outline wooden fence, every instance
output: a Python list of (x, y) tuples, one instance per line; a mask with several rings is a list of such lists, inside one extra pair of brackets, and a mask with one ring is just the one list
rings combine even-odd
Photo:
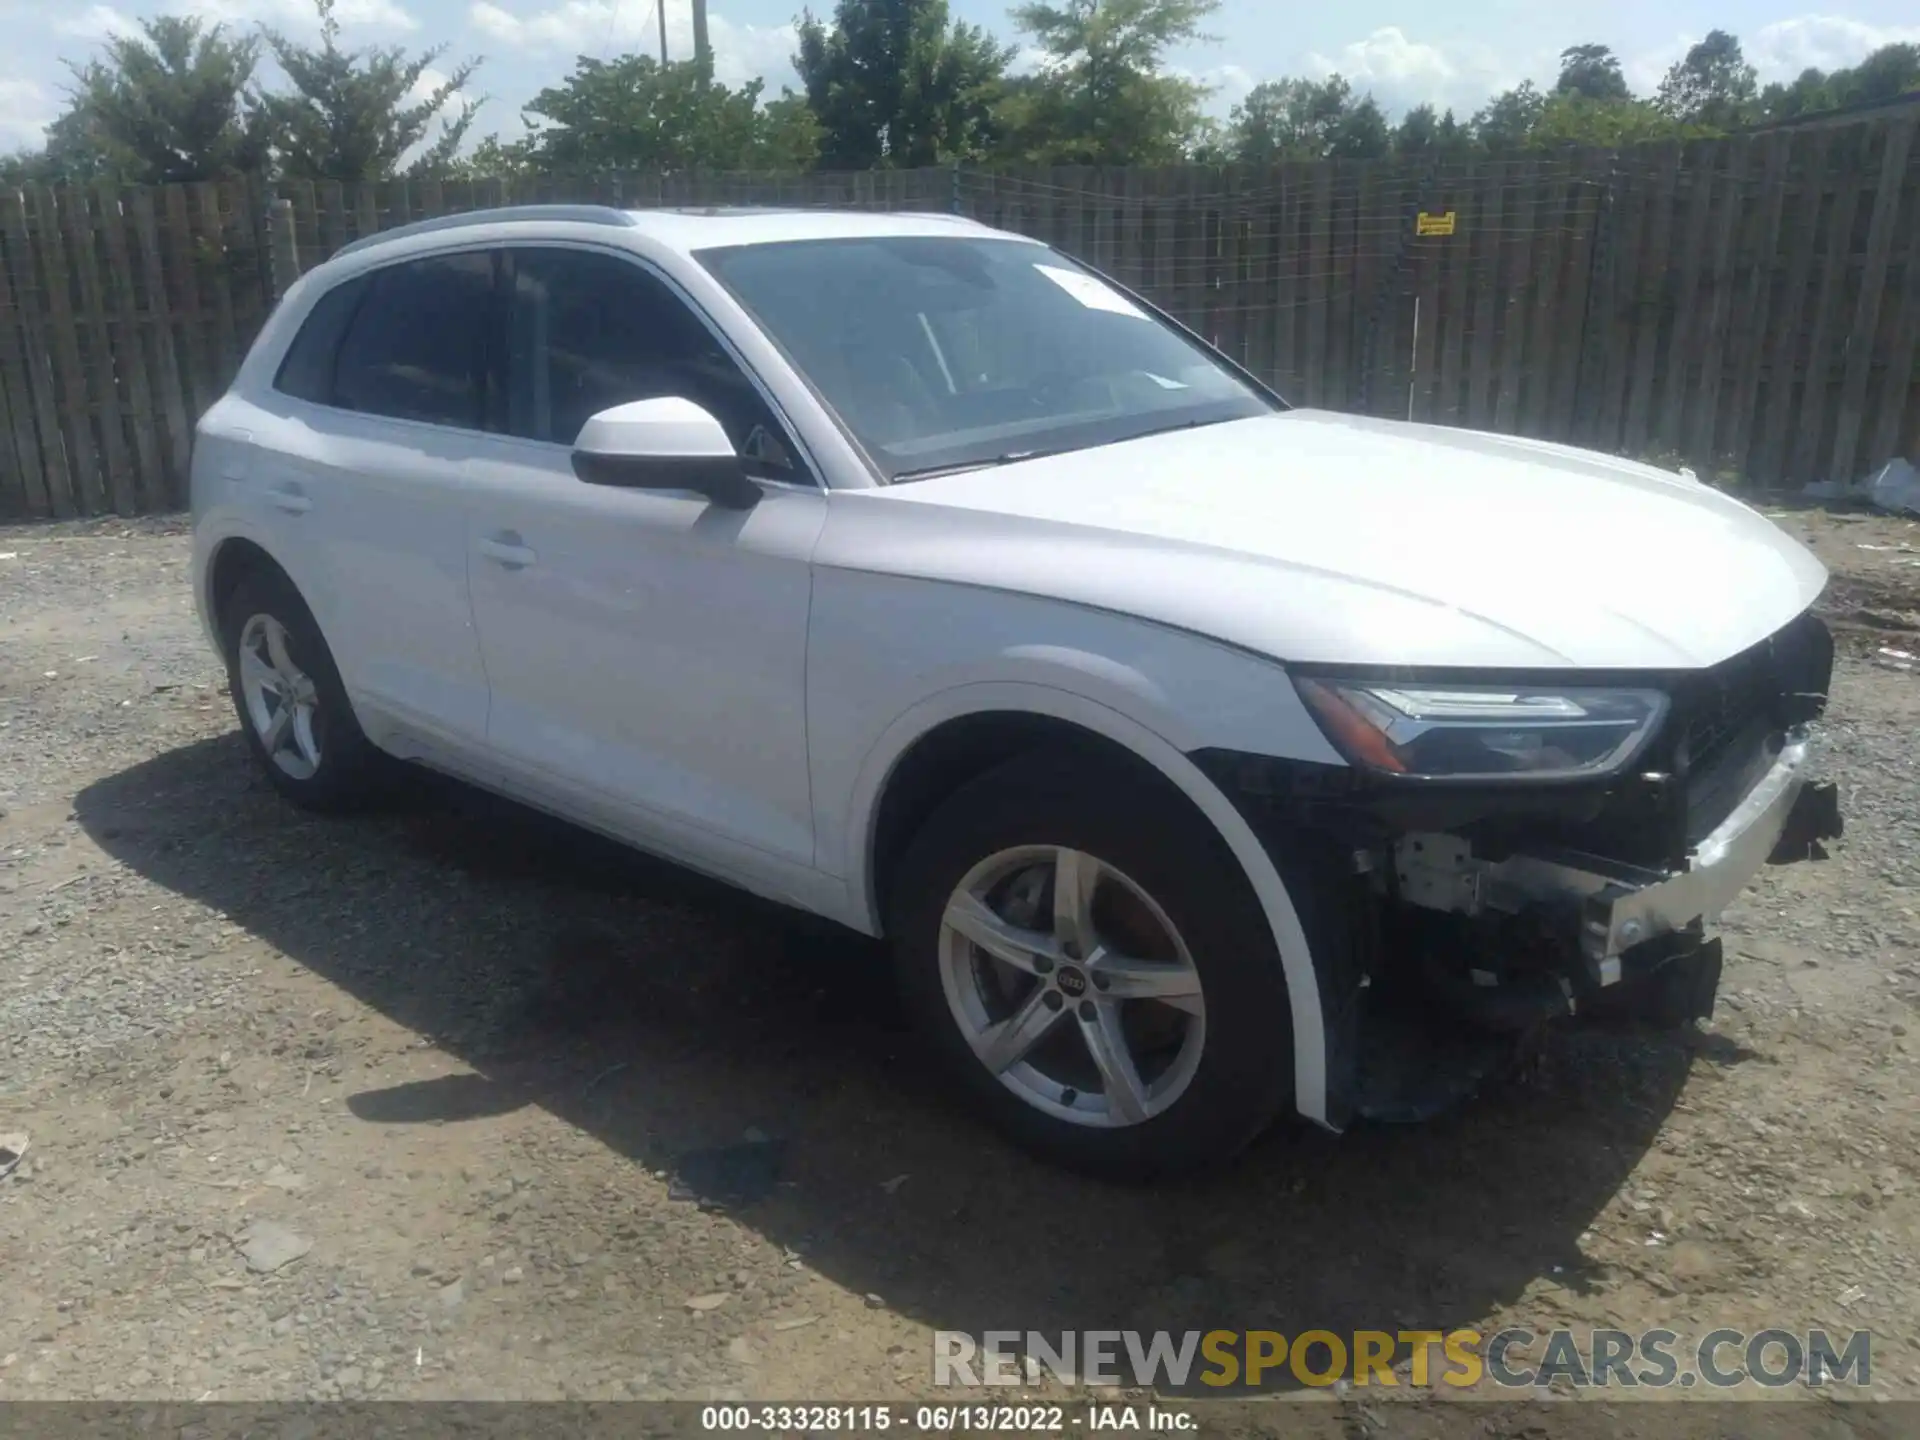
[(1119, 170), (1060, 168), (987, 173), (952, 169), (795, 177), (707, 176), (363, 185), (239, 182), (153, 189), (71, 188), (0, 192), (0, 517), (129, 514), (182, 506), (194, 420), (222, 391), (276, 295), (276, 275), (316, 263), (353, 238), (416, 219), (513, 202), (595, 201), (625, 206), (746, 203), (953, 211), (1049, 241), (1136, 287), (1300, 403), (1503, 431), (1691, 463), (1701, 472), (1770, 484), (1850, 477), (1920, 444), (1920, 158), (1912, 118), (1642, 149), (1428, 163), (1384, 162)]

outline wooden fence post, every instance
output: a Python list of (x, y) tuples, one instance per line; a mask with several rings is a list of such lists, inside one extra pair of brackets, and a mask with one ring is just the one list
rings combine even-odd
[(268, 207), (268, 229), (275, 300), (282, 298), (301, 273), (295, 229), (294, 205), (290, 198), (273, 198)]

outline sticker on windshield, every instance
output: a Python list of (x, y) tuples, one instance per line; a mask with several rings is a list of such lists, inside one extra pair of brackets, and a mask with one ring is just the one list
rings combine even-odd
[(1092, 275), (1037, 263), (1034, 268), (1086, 307), (1143, 319), (1149, 318), (1136, 305)]

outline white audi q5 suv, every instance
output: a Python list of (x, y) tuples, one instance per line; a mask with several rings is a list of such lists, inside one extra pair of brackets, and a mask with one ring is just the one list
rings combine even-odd
[(947, 216), (542, 207), (451, 216), (354, 243), (291, 287), (197, 435), (194, 592), (255, 758), (290, 800), (332, 810), (378, 798), (396, 760), (460, 777), (889, 943), (928, 1049), (1012, 1136), (1067, 1164), (1132, 1175), (1225, 1158), (1285, 1111), (1338, 1130), (1357, 1116), (1426, 1114), (1520, 1036), (1613, 999), (1670, 1024), (1710, 1013), (1720, 968), (1714, 921), (1764, 862), (1806, 856), (1841, 829), (1833, 792), (1806, 774), (1833, 649), (1812, 608), (1827, 578), (1819, 562), (1760, 515), (1689, 477), (1554, 444), (1297, 409), (1143, 300), (1043, 244)]

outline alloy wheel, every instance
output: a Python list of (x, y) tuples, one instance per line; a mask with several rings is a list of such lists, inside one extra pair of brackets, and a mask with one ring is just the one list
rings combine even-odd
[(243, 626), (237, 648), (241, 688), (247, 716), (266, 755), (283, 772), (297, 781), (313, 778), (321, 763), (322, 726), (316, 684), (292, 658), (287, 627), (270, 614), (254, 614)]
[(1175, 925), (1146, 891), (1118, 869), (1085, 851), (1053, 846), (1028, 846), (996, 853), (974, 866), (954, 889), (943, 913), (940, 941), (941, 981), (953, 1017), (978, 1060), (1021, 1100), (1046, 1113), (1080, 1125), (1114, 1128), (1142, 1124), (1173, 1106), (1194, 1079), (1205, 1043), (1205, 1003), (1198, 971)]

